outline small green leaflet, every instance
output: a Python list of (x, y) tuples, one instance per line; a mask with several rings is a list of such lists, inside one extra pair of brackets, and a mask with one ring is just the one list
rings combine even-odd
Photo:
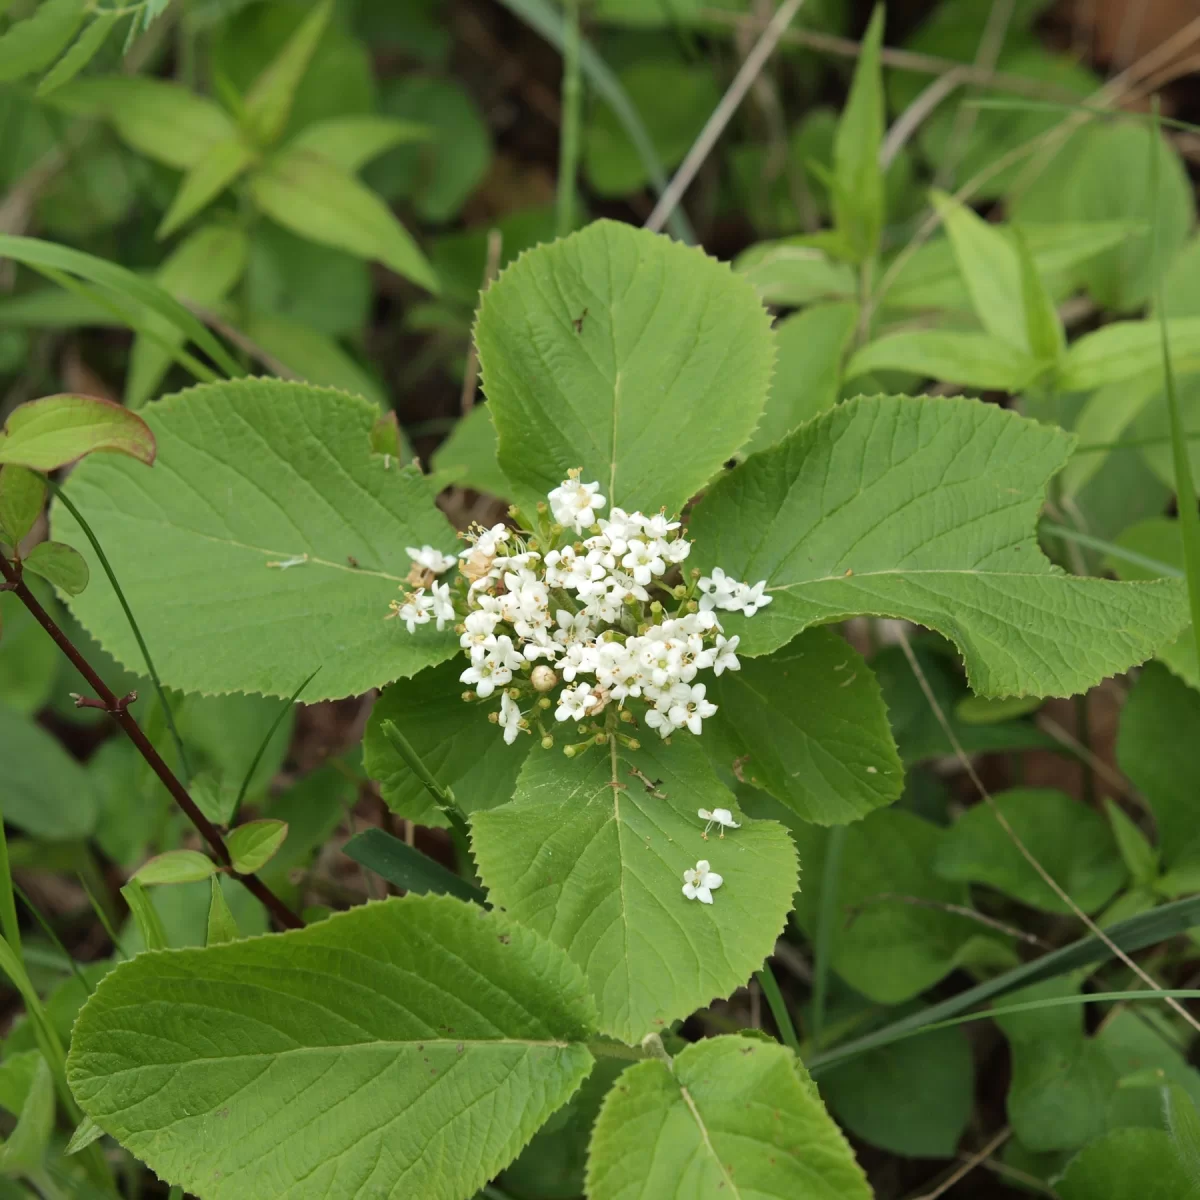
[(740, 653), (764, 655), (808, 627), (862, 614), (903, 618), (928, 626), (949, 637), (963, 654), (973, 690), (984, 695), (1071, 695), (1144, 660), (1177, 633), (1186, 617), (1180, 582), (1119, 583), (1067, 575), (1044, 558), (1032, 531), (1048, 479), (1068, 459), (1071, 436), (975, 400), (874, 396), (842, 404), (718, 481), (697, 508), (691, 523), (696, 565), (707, 571), (718, 564), (733, 577), (753, 582), (765, 579), (774, 602), (750, 620), (734, 613), (722, 618), (727, 633), (741, 635)]
[(499, 438), (498, 459), (518, 503), (534, 505), (578, 467), (585, 481), (598, 480), (608, 505), (647, 512), (678, 511), (750, 437), (766, 399), (774, 354), (769, 319), (751, 283), (698, 250), (614, 221), (600, 221), (563, 240), (526, 252), (484, 293), (475, 330), (484, 387)]
[[(698, 809), (728, 808), (738, 817), (736, 801), (715, 776), (698, 742), (681, 732), (667, 746), (655, 741), (634, 752), (611, 742), (573, 759), (536, 748), (526, 761), (512, 803), (472, 815), (473, 850), (490, 899), (522, 923), (563, 947), (585, 972), (600, 1010), (602, 1030), (631, 1043), (742, 985), (770, 952), (791, 906), (798, 879), (795, 853), (786, 831), (776, 822), (741, 820), (741, 828), (704, 840)], [(684, 898), (682, 873), (704, 858), (724, 880), (710, 905)]]
[(687, 1200), (723, 1196), (737, 1200), (870, 1200), (872, 1192), (841, 1131), (831, 1119), (799, 1060), (785, 1047), (746, 1037), (724, 1036), (690, 1044), (669, 1066), (657, 1058), (640, 1063), (623, 1072), (606, 1098), (594, 1128), (589, 1154), (587, 1193), (591, 1200)]
[[(304, 674), (322, 666), (305, 697), (307, 701), (357, 694), (450, 656), (455, 651), (455, 635), (426, 626), (411, 635), (387, 614), (390, 601), (400, 596), (411, 566), (405, 547), (429, 544), (453, 552), (455, 539), (419, 472), (371, 454), (370, 435), (378, 410), (364, 400), (327, 389), (273, 380), (242, 380), (198, 387), (165, 399), (146, 412), (161, 452), (154, 470), (118, 459), (91, 459), (70, 476), (70, 495), (94, 528), (126, 593), (166, 684), (188, 692), (261, 692), (286, 698)], [(140, 665), (140, 654), (111, 589), (94, 587), (73, 602), (80, 620), (119, 660)], [(54, 508), (54, 536), (80, 546), (84, 537), (66, 511)]]
[(559, 949), (503, 917), (446, 897), (407, 897), (353, 909), (293, 933), (136, 957), (106, 976), (77, 1019), (67, 1069), (71, 1088), (87, 1115), (164, 1179), (210, 1200), (312, 1196), (419, 1196), (423, 1200), (463, 1200), (510, 1162), (541, 1124), (572, 1095), (593, 1064), (585, 1042), (594, 1029), (595, 1014), (582, 975)]
[(833, 630), (817, 629), (805, 631), (785, 648), (758, 659), (744, 659), (738, 672), (727, 671), (709, 683), (709, 697), (720, 709), (705, 731), (703, 744), (715, 761), (734, 768), (741, 779), (766, 791), (808, 821), (823, 825), (846, 823), (898, 798), (903, 786), (903, 769), (889, 728), (887, 711), (876, 679), (861, 657)]

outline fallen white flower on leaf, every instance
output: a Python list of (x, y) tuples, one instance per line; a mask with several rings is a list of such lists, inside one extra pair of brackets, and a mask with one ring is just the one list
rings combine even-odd
[(706, 838), (710, 829), (715, 825), (722, 827), (720, 837), (724, 838), (724, 828), (735, 829), (740, 828), (740, 823), (735, 821), (730, 810), (723, 808), (717, 808), (711, 811), (701, 808), (698, 812), (698, 816), (707, 823), (703, 832), (702, 836)]
[(703, 904), (713, 904), (712, 891), (723, 885), (723, 877), (712, 871), (708, 860), (699, 860), (694, 869), (685, 870), (683, 874), (684, 884), (682, 890), (687, 899), (699, 899)]

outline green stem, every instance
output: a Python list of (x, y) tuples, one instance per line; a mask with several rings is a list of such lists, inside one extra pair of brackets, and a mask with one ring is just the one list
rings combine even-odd
[(465, 813), (461, 809), (452, 791), (439, 783), (412, 746), (403, 735), (392, 720), (381, 722), (380, 730), (391, 746), (401, 757), (456, 827), (465, 835), (466, 831)]
[(8, 853), (7, 840), (2, 821), (0, 821), (0, 931), (8, 942), (19, 960), (23, 961), (22, 949), (14, 893), (14, 883), (12, 878)]
[(1068, 541), (1073, 541), (1079, 544), (1102, 552), (1111, 557), (1125, 561), (1162, 576), (1180, 578), (1184, 573), (1172, 565), (1126, 549), (1118, 545), (1049, 521), (1042, 521), (1040, 525), (1041, 531)]
[(800, 1043), (790, 1013), (778, 984), (768, 964), (764, 963), (763, 968), (755, 974), (771, 1012), (782, 1041), (799, 1057), (800, 1051)]
[(845, 826), (836, 826), (831, 831), (827, 840), (824, 866), (821, 883), (817, 926), (814, 947), (814, 973), (812, 999), (812, 1043), (815, 1049), (820, 1050), (825, 1017), (828, 981), (834, 926), (837, 914), (837, 898), (840, 880), (840, 866), (845, 837)]
[(55, 481), (46, 476), (46, 482), (56, 497), (73, 516), (91, 544), (116, 595), (141, 652), (149, 675), (164, 712), (165, 720), (179, 756), (180, 770), (185, 786), (190, 784), (191, 773), (183, 742), (175, 723), (171, 707), (143, 636), (109, 561), (91, 527), (72, 501)]
[(556, 212), (556, 232), (559, 237), (565, 237), (574, 227), (576, 181), (580, 151), (580, 137), (582, 98), (579, 0), (567, 0), (564, 6), (565, 24), (563, 51), (562, 113)]

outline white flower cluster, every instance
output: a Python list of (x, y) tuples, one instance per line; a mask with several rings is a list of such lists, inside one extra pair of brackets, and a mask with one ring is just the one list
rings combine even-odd
[[(459, 555), (460, 644), (471, 660), (459, 678), (481, 699), (501, 690), (501, 706), (496, 718), (508, 743), (552, 711), (557, 723), (590, 722), (611, 706), (627, 724), (634, 720), (626, 702), (638, 699), (646, 705), (644, 723), (665, 738), (684, 727), (697, 735), (716, 709), (697, 673), (738, 670), (738, 637), (724, 637), (715, 609), (753, 614), (771, 601), (763, 581), (751, 586), (728, 578), (718, 567), (709, 578), (694, 571), (686, 582), (678, 574), (692, 548), (676, 519), (613, 508), (606, 519), (597, 515), (607, 504), (596, 483), (581, 483), (574, 474), (548, 494), (550, 518), (543, 510), (540, 536), (499, 525), (467, 533), (468, 547)], [(435, 619), (438, 629), (455, 616), (449, 585), (432, 582), (451, 562), (431, 547), (409, 548), (415, 571), (427, 571), (430, 582), (392, 606), (409, 630)], [(553, 741), (542, 726), (544, 744)]]

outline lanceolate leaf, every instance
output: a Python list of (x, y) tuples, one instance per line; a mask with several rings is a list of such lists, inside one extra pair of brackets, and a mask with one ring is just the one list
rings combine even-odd
[(1030, 382), (1042, 367), (1026, 351), (988, 334), (961, 332), (918, 331), (888, 335), (863, 347), (848, 362), (845, 373), (848, 379), (879, 370), (910, 371), (924, 378), (936, 378), (976, 388), (1018, 392)]
[(368, 1195), (462, 1200), (510, 1162), (541, 1123), (573, 1093), (593, 1063), (584, 1042), (594, 1027), (594, 1011), (581, 974), (558, 949), (502, 917), (445, 897), (411, 897), (355, 908), (297, 932), (188, 950), (142, 955), (108, 974), (79, 1016), (72, 1040), (67, 1076), (84, 1112), (164, 1179), (209, 1200)]
[(845, 641), (832, 631), (813, 629), (770, 656), (743, 660), (737, 672), (727, 671), (709, 684), (709, 696), (720, 708), (704, 735), (706, 748), (727, 766), (735, 763), (740, 778), (769, 792), (805, 820), (824, 825), (846, 823), (898, 798), (903, 786), (903, 769), (888, 725), (887, 710), (871, 669)]
[[(743, 984), (771, 951), (797, 886), (795, 854), (786, 831), (775, 822), (742, 820), (741, 827), (705, 841), (698, 808), (736, 810), (736, 802), (711, 771), (701, 747), (687, 734), (677, 734), (669, 747), (656, 742), (632, 752), (613, 741), (572, 760), (552, 751), (535, 750), (522, 771), (515, 800), (501, 808), (473, 814), (472, 823), (475, 858), (491, 899), (523, 924), (561, 945), (584, 970), (600, 1009), (602, 1030), (632, 1042)], [(709, 905), (683, 897), (683, 872), (705, 858), (724, 881)]]
[(600, 221), (562, 241), (527, 252), (484, 294), (475, 331), (488, 405), (499, 435), (499, 461), (520, 503), (537, 503), (574, 468), (582, 468), (584, 481), (598, 480), (609, 505), (648, 512), (680, 509), (749, 438), (766, 399), (773, 356), (768, 316), (750, 283), (697, 250), (614, 221)]
[[(1120, 381), (1150, 375), (1157, 377), (1162, 368), (1162, 328), (1157, 320), (1117, 322), (1085, 335), (1068, 349), (1062, 369), (1059, 384), (1063, 391), (1086, 391)], [(1178, 318), (1165, 322), (1173, 360), (1177, 370), (1200, 365), (1200, 318)]]
[(1145, 659), (1177, 633), (1185, 617), (1180, 581), (1127, 584), (1070, 576), (1048, 563), (1032, 532), (1047, 482), (1072, 448), (1069, 436), (988, 405), (965, 400), (876, 396), (848, 402), (798, 430), (776, 448), (753, 457), (714, 486), (691, 520), (697, 567), (720, 566), (738, 580), (766, 580), (773, 603), (750, 620), (730, 613), (725, 632), (741, 635), (743, 653), (764, 654), (787, 642), (802, 628), (864, 613), (908, 619), (931, 627), (953, 640), (963, 654), (974, 690), (986, 695), (1070, 695)]
[[(146, 410), (161, 451), (154, 470), (111, 458), (90, 460), (70, 477), (70, 495), (93, 527), (113, 565), (166, 684), (190, 692), (257, 691), (286, 698), (305, 674), (320, 666), (305, 701), (359, 693), (448, 657), (457, 645), (453, 632), (435, 633), (432, 623), (411, 636), (395, 621), (387, 621), (389, 602), (400, 595), (411, 566), (405, 547), (429, 544), (452, 552), (456, 540), (419, 473), (370, 454), (370, 434), (378, 411), (366, 401), (334, 391), (268, 379), (205, 385), (166, 399)], [(142, 660), (111, 589), (94, 587), (74, 602), (80, 619), (116, 657), (133, 665)], [(95, 575), (97, 568), (71, 515), (54, 510), (55, 537), (85, 549)]]
[(12, 25), (0, 39), (0, 81), (9, 82), (37, 72), (49, 66), (70, 40), (84, 16), (85, 0), (44, 0), (30, 16)]
[(842, 1133), (833, 1122), (799, 1060), (787, 1048), (752, 1038), (716, 1037), (687, 1046), (670, 1067), (660, 1060), (646, 1061), (626, 1070), (613, 1086), (596, 1121), (589, 1153), (588, 1196), (593, 1200), (692, 1200), (699, 1197), (753, 1197), (757, 1200), (870, 1200), (871, 1190)]

